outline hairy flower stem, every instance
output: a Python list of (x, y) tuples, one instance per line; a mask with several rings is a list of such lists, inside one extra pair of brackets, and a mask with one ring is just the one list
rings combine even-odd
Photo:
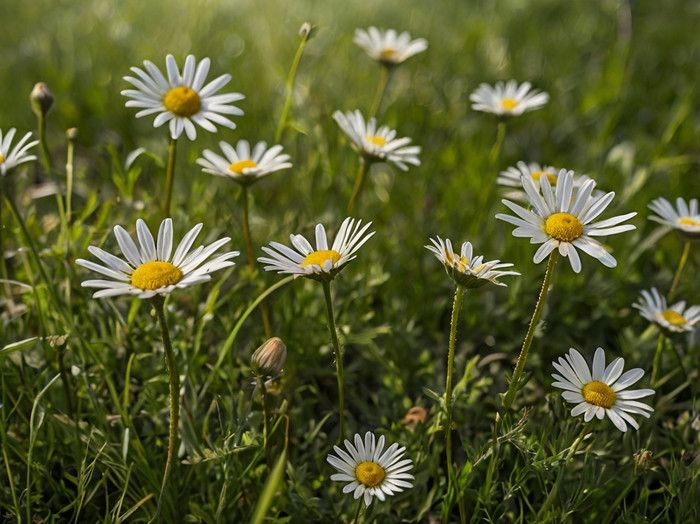
[(268, 467), (271, 465), (270, 458), (270, 450), (269, 445), (270, 431), (269, 426), (270, 416), (267, 389), (266, 389), (264, 376), (258, 376), (258, 382), (261, 392), (261, 400), (263, 408), (263, 436), (265, 456)]
[(165, 217), (169, 217), (170, 213), (174, 175), (176, 159), (177, 139), (172, 139), (171, 137), (168, 147), (168, 156), (166, 169), (165, 190), (163, 209)]
[(503, 401), (503, 405), (506, 410), (510, 409), (516, 394), (519, 388), (520, 381), (537, 326), (539, 322), (552, 280), (558, 253), (557, 248), (550, 253), (541, 289), (528, 328), (516, 365), (509, 387)]
[(369, 160), (363, 156), (361, 156), (359, 165), (352, 194), (347, 207), (347, 213), (351, 215), (359, 198), (359, 196), (362, 190), (367, 173), (371, 164)]
[(680, 282), (681, 276), (689, 257), (691, 246), (691, 241), (686, 239), (683, 249), (681, 257), (676, 271), (673, 279), (671, 287), (668, 293), (668, 300), (671, 301), (672, 300)]
[(393, 69), (392, 66), (385, 64), (381, 64), (380, 71), (380, 77), (372, 104), (369, 112), (368, 119), (376, 116), (380, 108), (388, 87)]
[(338, 442), (342, 442), (344, 437), (344, 382), (343, 359), (343, 354), (341, 350), (337, 334), (337, 330), (334, 315), (330, 286), (330, 281), (324, 280), (322, 283), (323, 287), (327, 313), (329, 329), (335, 357), (338, 394), (338, 413), (339, 419)]
[(275, 143), (281, 140), (287, 121), (292, 102), (293, 90), (298, 69), (306, 45), (311, 36), (311, 30), (303, 33), (298, 47), (296, 52), (285, 83), (286, 96), (280, 119), (279, 119), (275, 135)]

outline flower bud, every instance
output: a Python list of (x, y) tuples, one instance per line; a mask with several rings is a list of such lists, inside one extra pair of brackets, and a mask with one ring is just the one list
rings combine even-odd
[(317, 28), (318, 27), (308, 22), (304, 22), (300, 28), (299, 35), (303, 38), (308, 39), (312, 38)]
[(34, 87), (30, 95), (30, 101), (33, 112), (38, 116), (43, 116), (47, 114), (53, 105), (54, 99), (53, 95), (46, 84), (43, 82), (39, 82)]
[(651, 451), (647, 449), (642, 448), (633, 454), (633, 459), (635, 464), (637, 468), (644, 470), (649, 469), (653, 466), (653, 455)]
[(72, 141), (76, 139), (78, 134), (78, 129), (74, 127), (66, 130), (66, 139), (70, 141)]
[(287, 351), (285, 344), (279, 337), (272, 337), (260, 346), (253, 354), (251, 358), (251, 364), (255, 373), (275, 376), (280, 374), (286, 361)]

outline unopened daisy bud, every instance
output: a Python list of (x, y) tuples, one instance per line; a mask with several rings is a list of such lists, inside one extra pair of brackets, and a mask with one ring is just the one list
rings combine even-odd
[(419, 406), (412, 406), (408, 411), (405, 416), (401, 421), (402, 424), (412, 429), (419, 423), (424, 423), (427, 419), (428, 415), (428, 411), (426, 408)]
[(38, 116), (43, 116), (47, 114), (53, 105), (54, 99), (53, 95), (46, 84), (43, 82), (39, 82), (34, 87), (30, 95), (30, 101), (33, 112)]
[(308, 22), (304, 22), (299, 30), (299, 34), (302, 38), (309, 39), (313, 37), (317, 28), (318, 27)]
[(280, 374), (286, 361), (287, 351), (286, 346), (280, 338), (276, 337), (272, 337), (260, 346), (253, 354), (251, 358), (251, 365), (256, 373), (275, 376)]
[(70, 128), (66, 130), (66, 139), (70, 141), (72, 141), (76, 139), (78, 134), (78, 129), (76, 128)]
[(650, 469), (653, 465), (653, 455), (651, 451), (643, 448), (634, 453), (633, 458), (636, 467), (640, 469)]

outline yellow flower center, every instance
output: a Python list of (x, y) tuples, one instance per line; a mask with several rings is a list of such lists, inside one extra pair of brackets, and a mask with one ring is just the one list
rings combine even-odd
[(381, 484), (384, 479), (386, 474), (384, 469), (379, 465), (371, 461), (364, 461), (357, 465), (355, 469), (355, 476), (358, 482), (367, 487), (375, 487)]
[(544, 171), (533, 171), (531, 174), (532, 180), (539, 181), (542, 176), (546, 176), (552, 186), (556, 185), (557, 181), (557, 176), (552, 173)]
[(302, 267), (313, 265), (317, 265), (323, 267), (324, 263), (329, 260), (334, 264), (341, 258), (341, 254), (334, 250), (319, 250), (311, 253), (300, 263)]
[(387, 47), (389, 48), (384, 48), (380, 53), (380, 60), (390, 60), (394, 58), (396, 54), (396, 50), (393, 48), (391, 48)]
[(167, 91), (163, 98), (163, 106), (170, 112), (181, 117), (189, 117), (199, 112), (201, 107), (201, 101), (198, 93), (189, 87), (185, 86), (178, 86)]
[[(678, 219), (678, 223), (681, 225), (695, 226), (696, 227), (700, 226), (700, 221), (694, 218), (688, 217), (683, 217)], [(0, 155), (0, 159), (2, 159), (2, 155)]]
[(516, 99), (510, 98), (505, 98), (500, 101), (501, 108), (505, 109), (506, 110), (511, 110), (515, 108), (519, 103)]
[(617, 395), (610, 386), (600, 381), (594, 380), (583, 386), (582, 391), (582, 395), (586, 402), (593, 405), (603, 407), (607, 409), (614, 405)]
[(4, 163), (6, 158), (5, 157), (1, 152), (0, 154), (0, 164)]
[(257, 167), (257, 163), (252, 160), (240, 160), (232, 164), (229, 166), (228, 170), (237, 174), (242, 174), (244, 169)]
[(546, 234), (553, 238), (562, 242), (570, 242), (580, 237), (584, 231), (584, 227), (577, 217), (565, 212), (551, 214), (545, 221), (545, 230)]
[(685, 324), (686, 320), (684, 316), (675, 311), (669, 309), (664, 311), (660, 315), (665, 321), (674, 326), (680, 326)]
[(367, 140), (371, 143), (378, 146), (384, 146), (387, 142), (387, 141), (384, 137), (376, 135), (367, 135)]
[(131, 284), (138, 289), (149, 290), (155, 290), (166, 286), (173, 285), (180, 281), (183, 275), (181, 270), (169, 262), (159, 261), (150, 261), (141, 265), (135, 270), (131, 276)]

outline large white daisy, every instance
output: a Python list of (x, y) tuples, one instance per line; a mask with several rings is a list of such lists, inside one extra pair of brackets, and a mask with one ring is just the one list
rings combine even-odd
[(215, 94), (230, 81), (231, 75), (223, 74), (204, 86), (211, 62), (209, 58), (202, 59), (198, 65), (193, 55), (188, 55), (181, 73), (173, 56), (169, 54), (166, 58), (167, 79), (152, 62), (144, 60), (144, 68), (130, 67), (137, 77), (127, 76), (123, 78), (137, 89), (122, 90), (121, 94), (131, 99), (126, 102), (126, 107), (142, 108), (136, 114), (136, 118), (158, 113), (154, 121), (154, 128), (169, 122), (171, 138), (176, 140), (184, 131), (189, 140), (195, 140), (197, 134), (195, 124), (211, 132), (216, 132), (216, 124), (232, 129), (237, 126), (226, 115), (243, 115), (243, 111), (231, 103), (244, 99), (244, 95), (237, 93)]
[(545, 92), (541, 92), (531, 89), (532, 85), (528, 82), (519, 85), (515, 80), (511, 80), (506, 83), (498, 81), (494, 87), (483, 82), (470, 96), (473, 110), (491, 113), (501, 116), (516, 116), (525, 112), (541, 108), (549, 101), (549, 95)]
[(697, 305), (686, 308), (686, 301), (680, 301), (669, 307), (665, 298), (660, 294), (656, 288), (651, 288), (650, 292), (646, 290), (641, 291), (641, 295), (638, 300), (633, 306), (639, 310), (641, 315), (648, 320), (656, 324), (663, 329), (677, 333), (694, 331), (697, 323), (700, 322), (700, 306)]
[(371, 504), (373, 497), (377, 497), (381, 501), (412, 486), (411, 482), (415, 477), (409, 473), (413, 466), (412, 459), (403, 459), (406, 448), (394, 443), (385, 449), (385, 438), (382, 434), (377, 440), (375, 435), (368, 431), (363, 440), (360, 434), (354, 434), (354, 445), (346, 438), (344, 442), (346, 451), (338, 446), (334, 446), (334, 450), (337, 455), (329, 454), (326, 461), (339, 471), (330, 477), (332, 481), (347, 482), (343, 489), (343, 493), (353, 493), (354, 500), (363, 497), (366, 507)]
[(564, 390), (562, 396), (567, 402), (577, 404), (571, 411), (572, 416), (584, 415), (584, 421), (588, 423), (595, 415), (599, 420), (607, 416), (620, 431), (625, 432), (628, 424), (638, 430), (639, 426), (630, 414), (638, 414), (648, 418), (654, 410), (648, 405), (635, 400), (653, 395), (656, 392), (652, 389), (629, 390), (628, 387), (634, 384), (645, 374), (641, 368), (630, 369), (623, 374), (624, 362), (622, 358), (615, 359), (606, 368), (604, 350), (598, 347), (594, 355), (592, 368), (590, 371), (586, 361), (576, 349), (570, 348), (569, 353), (552, 364), (558, 372), (551, 375), (556, 381), (551, 385)]
[(239, 255), (239, 251), (232, 251), (219, 254), (211, 258), (217, 250), (230, 241), (228, 237), (222, 238), (206, 246), (202, 244), (193, 250), (192, 246), (202, 227), (201, 223), (193, 227), (183, 238), (173, 253), (173, 228), (171, 218), (166, 218), (160, 225), (156, 242), (144, 221), (139, 219), (136, 223), (138, 247), (125, 229), (118, 225), (114, 227), (114, 233), (120, 249), (126, 260), (111, 254), (95, 246), (91, 246), (87, 249), (105, 265), (98, 264), (89, 260), (77, 259), (75, 263), (109, 278), (109, 280), (87, 280), (82, 282), (82, 287), (99, 288), (100, 290), (93, 294), (93, 298), (108, 297), (127, 294), (145, 298), (167, 294), (177, 288), (182, 288), (209, 281), (213, 272), (236, 264), (231, 259)]
[(219, 142), (223, 157), (206, 148), (202, 154), (202, 158), (197, 159), (196, 163), (203, 167), (203, 172), (219, 176), (228, 177), (242, 184), (248, 184), (254, 182), (263, 177), (275, 172), (292, 167), (289, 155), (282, 154), (283, 146), (277, 145), (267, 148), (266, 142), (259, 142), (252, 147), (247, 140), (239, 140), (235, 147), (223, 141)]
[(368, 232), (371, 222), (366, 223), (363, 227), (362, 221), (348, 217), (343, 221), (331, 247), (329, 245), (325, 229), (322, 224), (317, 224), (315, 231), (316, 248), (314, 249), (304, 236), (297, 234), (290, 235), (290, 241), (294, 249), (277, 242), (270, 242), (269, 246), (262, 247), (263, 251), (270, 256), (257, 258), (259, 262), (267, 265), (263, 268), (267, 271), (275, 271), (282, 274), (292, 274), (296, 276), (305, 276), (319, 280), (331, 279), (351, 260), (355, 258), (355, 254), (376, 232)]
[(498, 281), (500, 277), (508, 275), (521, 275), (514, 271), (502, 271), (502, 269), (513, 267), (513, 263), (500, 263), (500, 260), (485, 261), (483, 256), (474, 256), (472, 244), (468, 241), (462, 244), (460, 253), (456, 254), (449, 239), (442, 240), (439, 236), (430, 239), (432, 245), (424, 246), (434, 254), (439, 261), (443, 264), (448, 275), (459, 285), (466, 288), (476, 288), (488, 283), (506, 287), (505, 283)]
[(420, 146), (410, 146), (411, 138), (405, 137), (396, 139), (397, 132), (385, 125), (377, 127), (377, 122), (375, 118), (371, 118), (366, 122), (360, 111), (356, 110), (345, 113), (336, 110), (332, 116), (358, 152), (370, 161), (383, 161), (392, 163), (404, 171), (408, 170), (407, 164), (418, 166), (420, 162), (418, 156), (421, 150)]
[(368, 56), (377, 61), (386, 65), (393, 66), (401, 63), (412, 56), (424, 51), (428, 48), (428, 43), (426, 39), (422, 38), (411, 40), (411, 35), (407, 32), (403, 32), (399, 34), (393, 29), (382, 31), (375, 27), (370, 27), (366, 30), (362, 29), (356, 29), (353, 41), (359, 46), (364, 49)]
[(698, 199), (691, 199), (688, 203), (681, 197), (676, 199), (676, 205), (675, 209), (667, 199), (661, 197), (652, 201), (648, 207), (658, 215), (649, 216), (649, 219), (671, 227), (682, 233), (692, 237), (696, 237), (700, 236), (700, 216), (698, 203)]
[(634, 216), (636, 212), (617, 216), (595, 223), (591, 223), (609, 206), (615, 195), (613, 191), (598, 197), (592, 196), (596, 183), (592, 179), (585, 181), (579, 188), (574, 188), (574, 172), (561, 170), (557, 178), (556, 188), (554, 192), (547, 176), (539, 178), (541, 194), (531, 177), (522, 177), (521, 182), (533, 210), (529, 210), (509, 200), (501, 201), (518, 216), (497, 213), (496, 218), (514, 225), (513, 236), (530, 238), (531, 244), (542, 244), (533, 257), (534, 263), (539, 263), (555, 249), (562, 255), (569, 258), (572, 269), (577, 273), (581, 271), (581, 262), (576, 248), (597, 259), (607, 267), (616, 267), (617, 263), (614, 257), (593, 237), (611, 235), (635, 229), (633, 224), (618, 225)]
[(32, 133), (28, 132), (12, 147), (12, 141), (16, 133), (16, 128), (10, 128), (4, 135), (0, 128), (0, 175), (5, 176), (9, 170), (23, 163), (36, 160), (38, 158), (34, 155), (28, 154), (28, 150), (38, 144), (38, 140), (30, 141), (32, 137)]

